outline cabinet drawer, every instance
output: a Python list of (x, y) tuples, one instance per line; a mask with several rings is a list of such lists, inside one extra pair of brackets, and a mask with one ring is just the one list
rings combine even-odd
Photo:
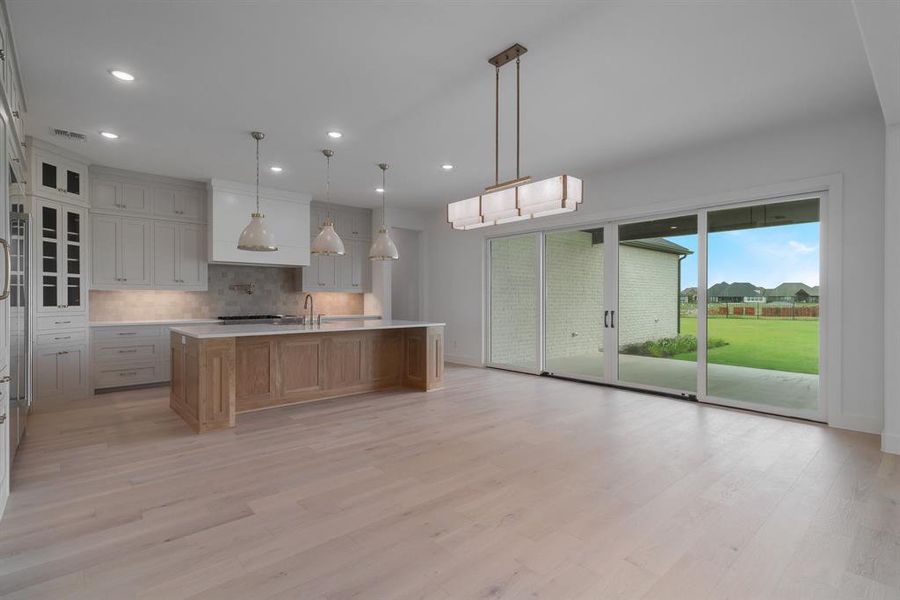
[(149, 365), (129, 368), (101, 368), (96, 371), (95, 386), (98, 388), (103, 388), (125, 386), (164, 381), (161, 371), (160, 365)]
[(107, 341), (95, 341), (93, 349), (94, 360), (99, 363), (120, 362), (124, 361), (133, 362), (158, 362), (164, 358), (160, 342), (150, 341), (144, 341), (130, 340), (128, 345), (121, 345), (118, 340)]
[(44, 347), (45, 346), (68, 344), (80, 344), (86, 342), (87, 337), (85, 329), (80, 331), (71, 331), (67, 332), (63, 331), (52, 333), (38, 334), (36, 341), (37, 345)]
[(167, 328), (155, 325), (142, 325), (138, 326), (128, 326), (98, 327), (93, 330), (94, 341), (128, 340), (138, 338), (142, 339), (151, 338), (163, 338)]
[(87, 315), (59, 315), (57, 316), (40, 316), (36, 318), (37, 331), (41, 332), (68, 329), (86, 328), (87, 324)]

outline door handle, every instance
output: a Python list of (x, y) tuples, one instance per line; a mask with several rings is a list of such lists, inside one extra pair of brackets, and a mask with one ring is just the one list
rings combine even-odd
[(610, 313), (610, 326), (611, 328), (615, 328), (615, 310), (611, 310)]
[(7, 240), (0, 238), (0, 246), (2, 246), (5, 256), (5, 274), (3, 287), (0, 293), (0, 300), (4, 300), (9, 298), (11, 289), (10, 290), (11, 276), (10, 272), (11, 270), (11, 254), (9, 244)]
[(604, 328), (608, 328), (609, 326), (608, 320), (609, 316), (609, 310), (605, 310), (604, 313)]

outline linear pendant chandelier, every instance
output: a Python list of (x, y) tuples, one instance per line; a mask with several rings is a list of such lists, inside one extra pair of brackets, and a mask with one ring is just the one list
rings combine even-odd
[[(538, 181), (531, 182), (531, 176), (520, 176), (520, 57), (528, 50), (518, 43), (487, 60), (495, 69), (495, 183), (485, 188), (485, 192), (467, 199), (449, 203), (447, 209), (447, 219), (453, 230), (468, 230), (574, 211), (582, 201), (583, 184), (581, 180), (565, 174)], [(516, 178), (503, 182), (499, 182), (499, 88), (500, 68), (514, 59), (516, 64)]]

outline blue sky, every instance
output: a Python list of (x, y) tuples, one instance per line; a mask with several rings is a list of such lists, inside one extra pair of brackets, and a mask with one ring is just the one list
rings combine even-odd
[[(731, 282), (746, 281), (768, 288), (772, 288), (783, 282), (801, 282), (811, 286), (819, 285), (819, 223), (805, 223), (801, 224), (713, 233), (709, 237), (709, 264), (708, 281), (710, 285), (723, 281)], [(666, 237), (671, 241), (693, 250), (694, 254), (683, 260), (681, 289), (697, 286), (697, 235)]]

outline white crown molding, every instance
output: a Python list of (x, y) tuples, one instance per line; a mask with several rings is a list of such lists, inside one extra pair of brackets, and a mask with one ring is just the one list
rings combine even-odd
[(130, 181), (139, 181), (145, 183), (156, 185), (161, 185), (204, 190), (207, 188), (206, 182), (197, 180), (183, 179), (166, 176), (121, 169), (100, 165), (91, 165), (89, 168), (89, 173), (92, 177), (97, 176), (104, 178), (120, 179)]

